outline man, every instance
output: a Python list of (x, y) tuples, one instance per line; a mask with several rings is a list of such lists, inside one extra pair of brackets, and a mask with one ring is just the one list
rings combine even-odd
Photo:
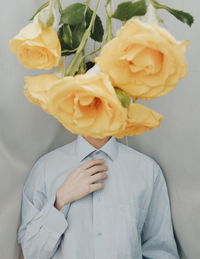
[(166, 185), (161, 169), (153, 159), (129, 147), (120, 143), (113, 136), (100, 139), (78, 136), (76, 140), (52, 151), (40, 158), (33, 167), (24, 185), (22, 207), (22, 222), (18, 232), (18, 241), (21, 245), (25, 259), (143, 259), (175, 259), (179, 258), (173, 232), (168, 195)]

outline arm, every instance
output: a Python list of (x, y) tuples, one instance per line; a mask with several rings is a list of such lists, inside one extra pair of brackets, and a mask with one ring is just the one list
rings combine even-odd
[(143, 227), (142, 234), (142, 238), (141, 236), (142, 241), (143, 259), (156, 259), (160, 258), (165, 259), (178, 259), (179, 257), (173, 233), (173, 230), (171, 218), (170, 205), (167, 188), (164, 177), (160, 168), (156, 163), (154, 169), (156, 174), (156, 178), (154, 182), (154, 187), (145, 222)]
[(22, 202), (22, 211), (21, 224), (18, 230), (18, 241), (21, 245), (23, 253), (25, 259), (50, 259), (55, 252), (61, 240), (61, 237), (67, 228), (68, 224), (63, 213), (67, 214), (70, 205), (65, 206), (65, 212), (58, 211), (54, 205), (56, 200), (56, 196), (54, 193), (48, 200), (45, 193), (44, 171), (43, 168), (43, 164), (37, 162), (33, 167), (26, 181), (23, 189)]
[(96, 181), (107, 178), (107, 174), (101, 172), (107, 170), (107, 166), (101, 165), (104, 160), (98, 159), (89, 161), (81, 165), (68, 175), (66, 179), (57, 190), (50, 198), (47, 198), (46, 191), (46, 184), (45, 179), (49, 179), (44, 174), (45, 168), (43, 159), (40, 159), (33, 167), (23, 188), (22, 207), (22, 222), (20, 227), (18, 230), (18, 243), (21, 243), (24, 259), (50, 259), (55, 253), (61, 241), (61, 237), (68, 227), (67, 221), (64, 215), (68, 214), (69, 207), (71, 202), (78, 200), (92, 192), (96, 191), (104, 187), (105, 183), (96, 183)]

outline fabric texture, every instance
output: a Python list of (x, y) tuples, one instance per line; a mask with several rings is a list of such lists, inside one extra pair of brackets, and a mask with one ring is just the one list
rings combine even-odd
[[(134, 258), (141, 259), (175, 259), (179, 258), (173, 234), (168, 194), (165, 181), (159, 165), (151, 158), (139, 152), (120, 143), (113, 136), (101, 149), (97, 150), (79, 135), (76, 140), (44, 155), (34, 165), (24, 185), (22, 201), (22, 221), (18, 231), (18, 241), (21, 245), (25, 259), (61, 259), (65, 258), (76, 259), (130, 259)], [(103, 158), (108, 168), (107, 172), (109, 176), (106, 180), (105, 187), (65, 206), (61, 212), (54, 207), (56, 190), (73, 170), (82, 163), (95, 158)]]

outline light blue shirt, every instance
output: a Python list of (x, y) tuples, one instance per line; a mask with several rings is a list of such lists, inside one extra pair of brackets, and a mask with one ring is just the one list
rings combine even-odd
[[(25, 259), (143, 259), (175, 259), (179, 258), (173, 232), (167, 188), (162, 172), (158, 164), (151, 158), (119, 142), (113, 136), (101, 149), (97, 150), (79, 135), (76, 140), (52, 151), (41, 157), (34, 165), (24, 184), (22, 202), (21, 224), (18, 230), (18, 241), (21, 245)], [(104, 158), (108, 167), (108, 177), (105, 181), (105, 187), (65, 206), (60, 212), (54, 206), (56, 191), (66, 178), (76, 167), (93, 158)]]

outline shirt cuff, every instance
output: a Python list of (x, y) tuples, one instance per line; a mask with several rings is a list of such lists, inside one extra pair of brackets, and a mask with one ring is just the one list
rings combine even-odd
[(65, 216), (66, 219), (69, 211), (70, 205), (70, 204), (66, 205), (59, 211), (62, 212)]
[[(62, 212), (57, 209), (54, 205), (55, 201), (55, 194), (54, 194), (49, 201), (49, 209), (46, 214), (44, 225), (48, 230), (58, 234), (59, 236), (64, 233), (68, 226), (67, 220), (66, 220), (64, 212), (66, 213), (67, 210), (67, 213), (69, 209), (70, 208), (65, 208)], [(66, 207), (68, 206), (69, 207), (68, 204)]]

